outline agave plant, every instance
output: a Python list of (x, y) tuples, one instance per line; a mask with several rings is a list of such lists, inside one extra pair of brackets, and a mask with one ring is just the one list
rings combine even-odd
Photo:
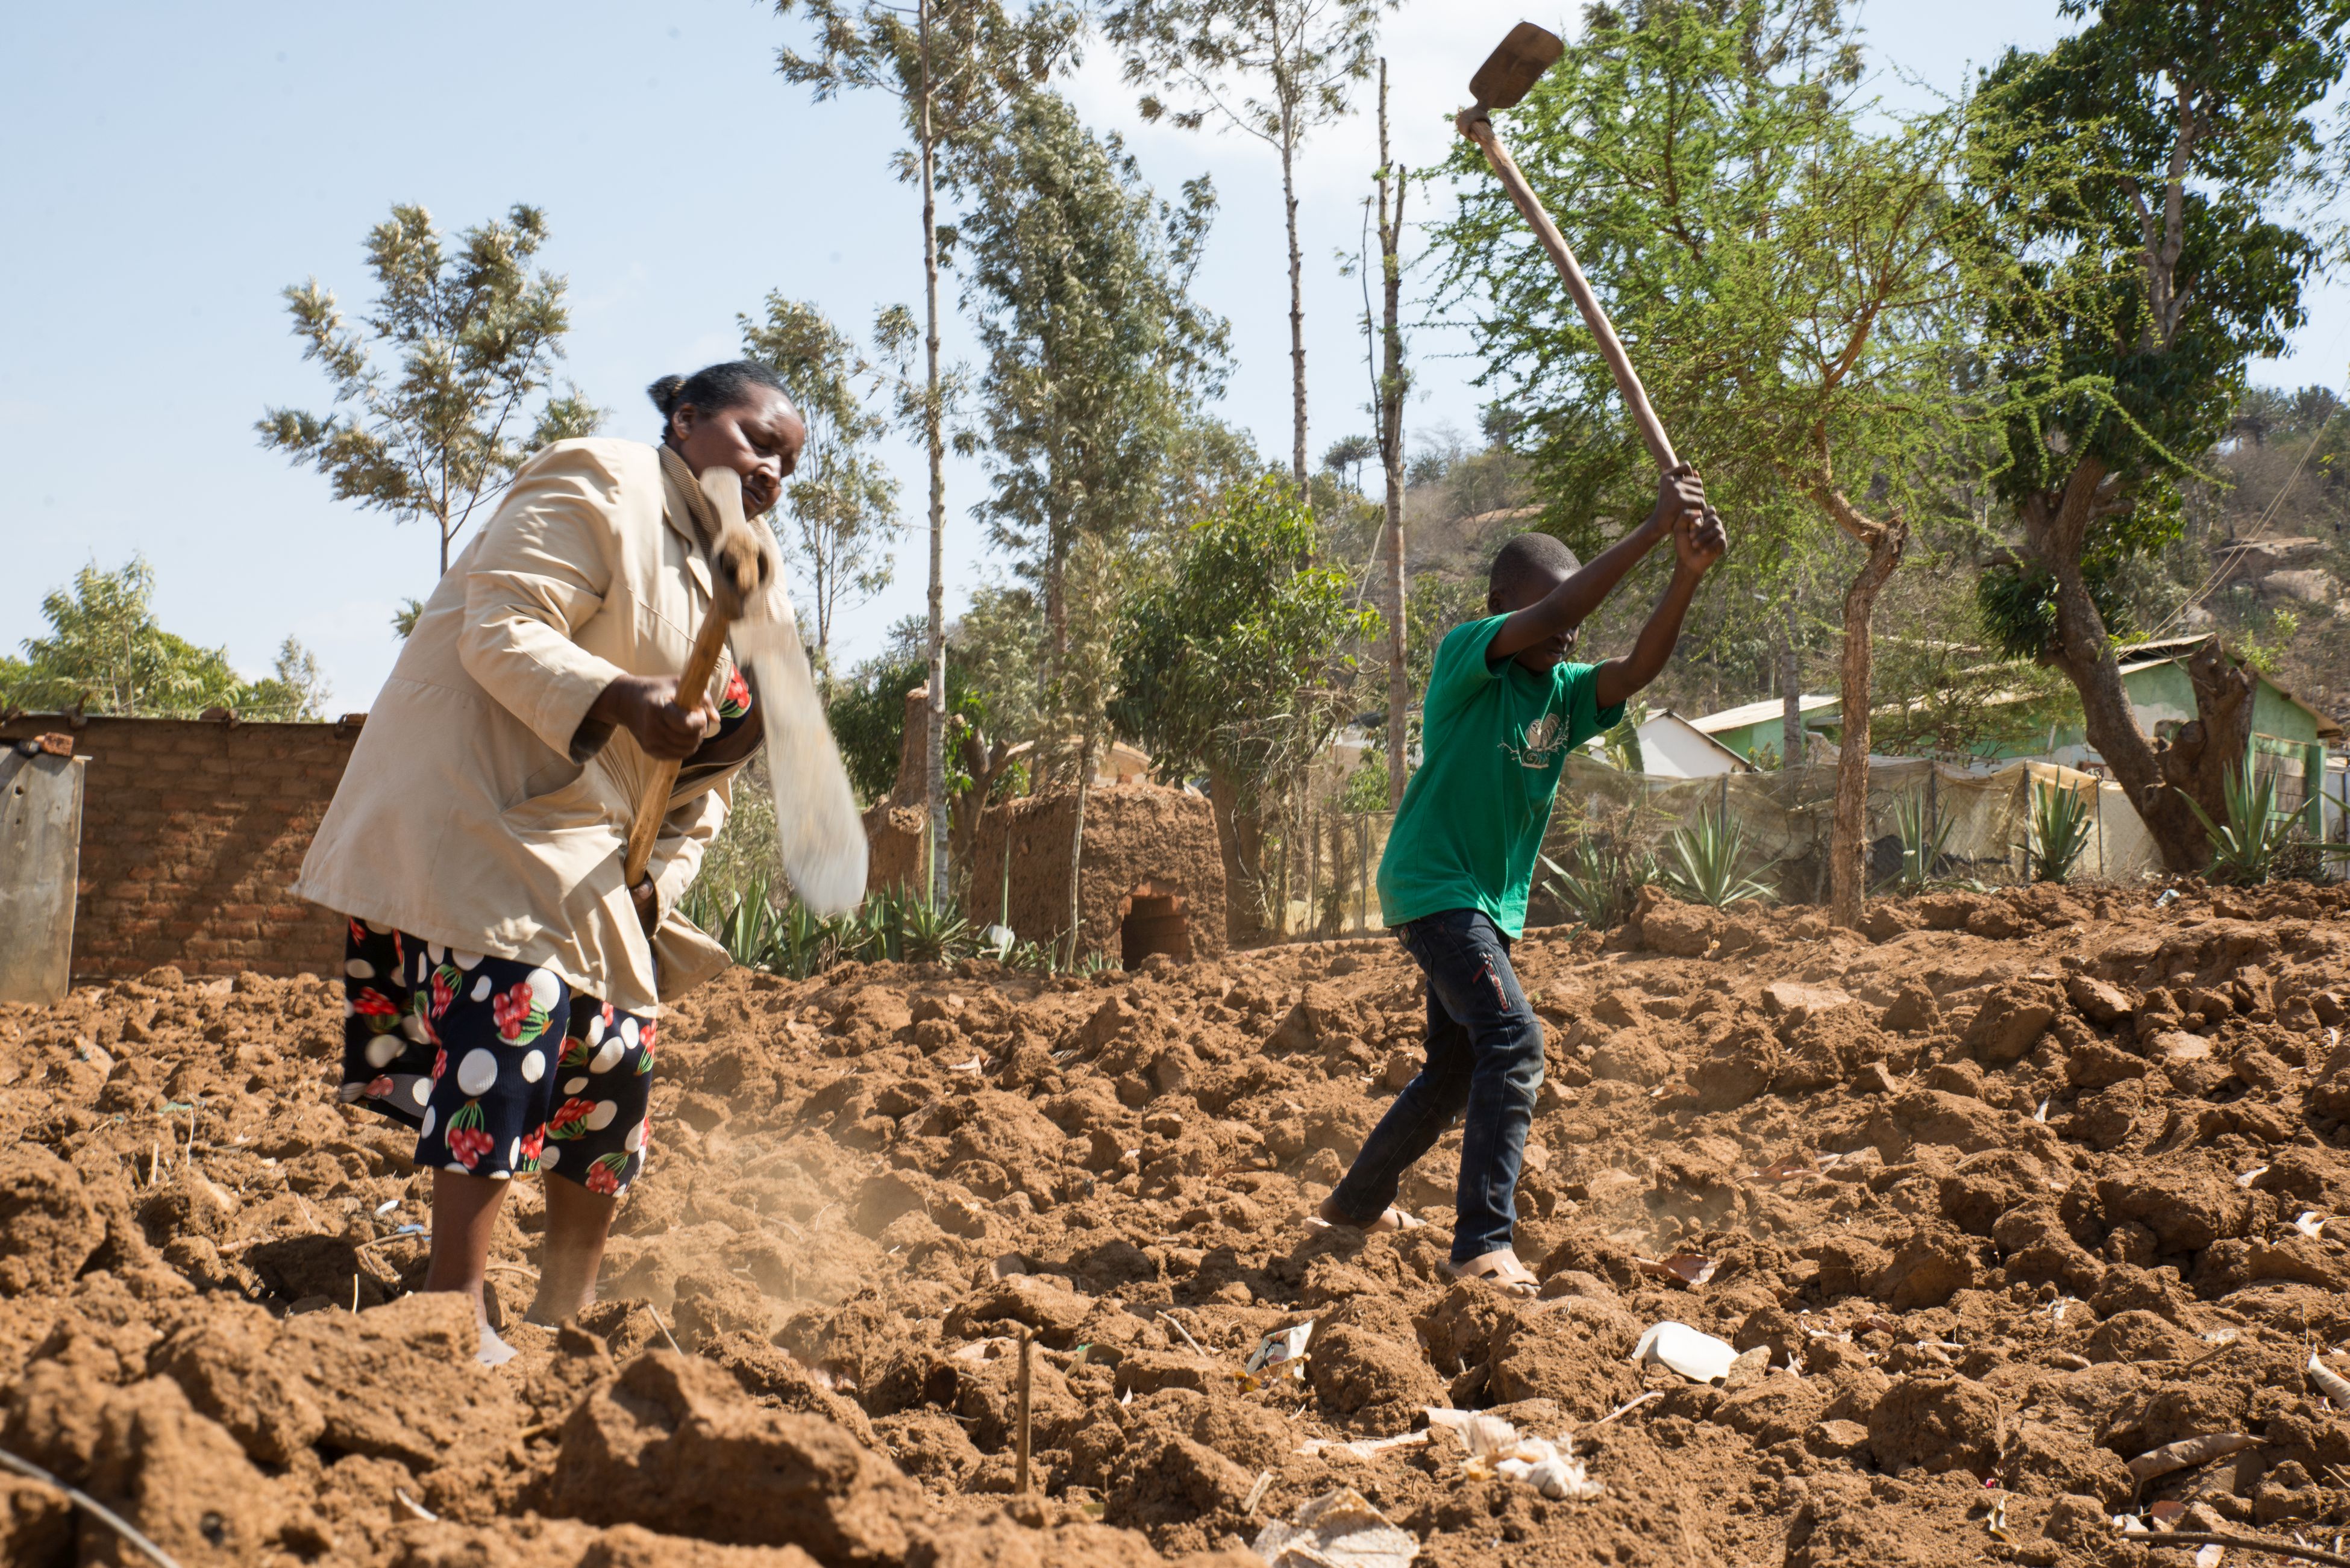
[(1006, 952), (1003, 961), (1007, 967), (1016, 971), (1047, 976), (1057, 971), (1059, 966), (1060, 939), (1056, 936), (1051, 942), (1019, 941)]
[(1580, 838), (1569, 857), (1572, 866), (1563, 866), (1544, 854), (1538, 858), (1552, 874), (1543, 890), (1558, 900), (1579, 923), (1596, 929), (1611, 929), (1627, 918), (1639, 888), (1657, 879), (1654, 863), (1648, 858), (1599, 834)]
[(2214, 853), (2207, 876), (2215, 882), (2243, 886), (2254, 886), (2269, 880), (2294, 830), (2294, 818), (2276, 815), (2274, 779), (2260, 774), (2248, 758), (2236, 774), (2224, 780), (2226, 823), (2215, 824), (2200, 805), (2184, 792), (2179, 792), (2210, 838)]
[(971, 928), (965, 916), (949, 906), (916, 894), (904, 899), (899, 915), (899, 950), (903, 961), (910, 962), (945, 962), (967, 954), (971, 948)]
[(1745, 900), (1775, 901), (1776, 892), (1759, 877), (1771, 867), (1767, 863), (1750, 875), (1740, 868), (1745, 857), (1744, 826), (1725, 808), (1701, 813), (1694, 825), (1673, 831), (1659, 865), (1660, 882), (1679, 898), (1717, 909)]
[(853, 928), (849, 917), (820, 918), (795, 898), (785, 908), (779, 929), (780, 971), (794, 979), (806, 979), (832, 966), (847, 954)]
[(2024, 849), (2028, 879), (2062, 885), (2067, 881), (2076, 863), (2088, 846), (2094, 827), (2091, 807), (2082, 792), (2035, 780), (2033, 785), (2033, 805)]
[(747, 968), (774, 970), (779, 967), (784, 920), (772, 900), (765, 878), (754, 877), (729, 896), (722, 897), (697, 888), (689, 891), (681, 911), (722, 945), (734, 962)]
[(1898, 891), (1908, 895), (1922, 891), (1933, 881), (1952, 830), (1951, 820), (1938, 815), (1924, 791), (1913, 791), (1897, 797), (1895, 804), (1895, 824), (1901, 848), (1901, 866), (1892, 881)]

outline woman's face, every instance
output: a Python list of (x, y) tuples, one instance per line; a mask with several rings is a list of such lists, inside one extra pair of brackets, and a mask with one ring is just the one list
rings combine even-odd
[(806, 434), (803, 421), (782, 393), (763, 387), (738, 405), (707, 411), (691, 403), (681, 404), (672, 416), (672, 441), (697, 478), (710, 466), (728, 467), (742, 476), (746, 514), (756, 516), (772, 508), (780, 498), (784, 479), (794, 472)]

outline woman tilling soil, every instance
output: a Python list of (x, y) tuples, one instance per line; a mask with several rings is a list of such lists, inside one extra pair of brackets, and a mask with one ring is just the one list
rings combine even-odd
[[(549, 1173), (545, 1249), (530, 1322), (557, 1323), (591, 1300), (616, 1200), (644, 1165), (660, 1007), (724, 966), (724, 952), (674, 910), (726, 815), (730, 778), (758, 743), (747, 684), (723, 661), (710, 692), (679, 692), (676, 679), (712, 595), (707, 553), (719, 529), (695, 480), (712, 465), (735, 471), (754, 516), (774, 505), (806, 438), (803, 422), (770, 371), (735, 362), (653, 385), (666, 425), (660, 447), (602, 438), (557, 442), (525, 463), (496, 513), (429, 598), (359, 739), (295, 889), (347, 918), (344, 1099), (418, 1128), (417, 1164), (434, 1168), (432, 1243), (425, 1288), (481, 1294), (492, 1228), (512, 1176)], [(628, 888), (621, 857), (640, 790), (656, 762), (683, 759), (646, 877)], [(484, 1323), (484, 1359), (513, 1354)]]

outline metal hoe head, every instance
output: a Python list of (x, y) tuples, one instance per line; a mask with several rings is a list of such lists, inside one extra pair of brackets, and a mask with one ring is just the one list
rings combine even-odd
[(1486, 109), (1509, 108), (1517, 104), (1564, 51), (1559, 36), (1531, 22), (1520, 22), (1471, 77), (1469, 86), (1478, 106)]

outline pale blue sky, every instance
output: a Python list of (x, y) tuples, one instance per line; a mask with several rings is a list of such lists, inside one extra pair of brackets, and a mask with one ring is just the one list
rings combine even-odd
[[(326, 480), (257, 447), (251, 427), (266, 404), (322, 408), (324, 383), (288, 334), (278, 289), (314, 273), (354, 306), (366, 298), (359, 241), (393, 201), (421, 202), (452, 230), (526, 201), (546, 208), (554, 235), (543, 261), (570, 279), (574, 325), (566, 372), (610, 415), (608, 431), (650, 438), (656, 422), (641, 387), (735, 350), (734, 317), (779, 287), (862, 331), (880, 305), (920, 300), (916, 198), (887, 171), (898, 128), (882, 102), (854, 98), (817, 106), (773, 74), (774, 49), (799, 28), (750, 0), (473, 0), (468, 4), (146, 5), (87, 0), (15, 12), (0, 68), (0, 205), (11, 234), (0, 257), (0, 649), (40, 631), (39, 599), (90, 560), (109, 567), (141, 551), (156, 567), (162, 623), (260, 674), (289, 630), (317, 651), (334, 684), (334, 710), (365, 708), (392, 661), (391, 608), (430, 589), (438, 564), (432, 533), (331, 501)], [(1165, 191), (1206, 169), (1223, 205), (1200, 284), (1206, 304), (1232, 318), (1237, 366), (1224, 411), (1273, 454), (1286, 453), (1289, 384), (1277, 164), (1253, 140), (1142, 126), (1098, 47), (1071, 89), (1090, 119), (1128, 131), (1149, 178)], [(1339, 275), (1333, 251), (1355, 247), (1375, 142), (1367, 114), (1308, 146), (1302, 178), (1313, 452), (1365, 425), (1358, 284)], [(1387, 27), (1401, 158), (1440, 160), (1469, 73), (1522, 14), (1557, 26), (1564, 6), (1487, 0), (1411, 0)], [(1874, 0), (1863, 13), (1886, 92), (1908, 96), (1888, 67), (1950, 88), (2011, 42), (2041, 47), (2060, 32), (2054, 0), (1983, 0), (1963, 6)], [(1464, 336), (1431, 326), (1415, 335), (1422, 388), (1409, 421), (1475, 428)], [(2262, 380), (2341, 382), (2350, 287), (2324, 288), (2291, 360), (2261, 370)], [(922, 543), (909, 534), (895, 586), (843, 628), (840, 650), (853, 659), (921, 602)], [(993, 569), (967, 515), (983, 483), (975, 464), (950, 472), (950, 603)], [(917, 451), (892, 437), (890, 452), (918, 519), (921, 488)]]

